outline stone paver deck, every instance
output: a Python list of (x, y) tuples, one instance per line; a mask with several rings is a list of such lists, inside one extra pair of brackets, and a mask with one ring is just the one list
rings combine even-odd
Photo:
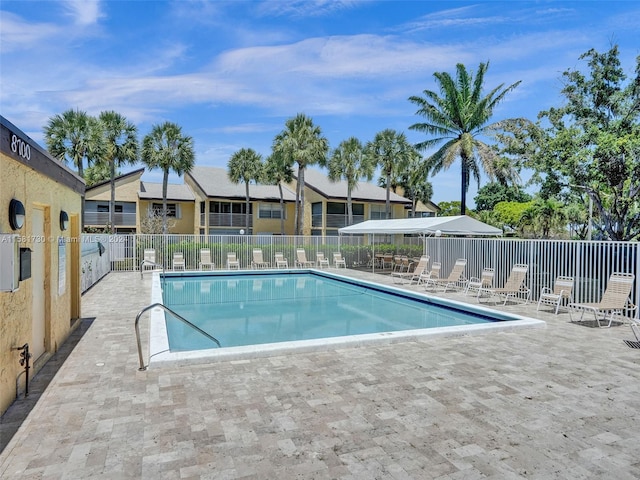
[[(83, 296), (83, 316), (96, 317), (0, 457), (0, 478), (44, 479), (344, 479), (581, 479), (585, 478), (640, 479), (640, 350), (627, 347), (622, 340), (632, 338), (629, 326), (600, 329), (569, 323), (567, 314), (536, 313), (535, 305), (503, 307), (548, 322), (547, 327), (485, 335), (424, 339), (388, 345), (347, 348), (220, 363), (156, 367), (139, 373), (133, 323), (136, 313), (150, 302), (150, 275), (141, 281), (139, 274), (113, 272)], [(351, 271), (351, 275), (388, 282), (388, 277)], [(458, 294), (446, 293), (449, 297), (473, 301)]]

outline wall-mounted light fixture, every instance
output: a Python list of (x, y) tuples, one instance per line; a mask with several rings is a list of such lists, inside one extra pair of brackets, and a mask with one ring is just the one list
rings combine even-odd
[(69, 226), (69, 217), (66, 211), (62, 210), (60, 213), (60, 229), (63, 231), (67, 230)]
[(17, 230), (23, 227), (25, 218), (25, 210), (24, 206), (20, 201), (16, 199), (11, 199), (9, 207), (9, 221), (10, 225), (13, 230)]

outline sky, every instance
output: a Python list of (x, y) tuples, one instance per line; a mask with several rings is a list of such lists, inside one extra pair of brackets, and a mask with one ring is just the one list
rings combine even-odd
[[(116, 110), (137, 126), (140, 140), (157, 124), (175, 121), (194, 141), (197, 165), (225, 167), (232, 154), (242, 148), (252, 148), (266, 158), (270, 153), (274, 137), (284, 129), (286, 120), (300, 113), (310, 116), (334, 149), (352, 135), (365, 143), (387, 128), (405, 133), (412, 144), (427, 138), (408, 127), (422, 121), (408, 97), (438, 88), (433, 75), (436, 71), (454, 73), (458, 62), (475, 72), (480, 62), (490, 62), (485, 79), (486, 90), (523, 81), (495, 110), (493, 119), (524, 117), (534, 121), (539, 111), (562, 104), (562, 71), (586, 67), (578, 57), (592, 48), (602, 53), (617, 43), (623, 66), (630, 76), (640, 51), (640, 1), (475, 1), (356, 1), (342, 0), (272, 1), (142, 1), (110, 0), (55, 1), (1, 0), (0, 5), (0, 113), (43, 147), (43, 128), (51, 117), (73, 108), (97, 116), (101, 111)], [(431, 178), (435, 202), (460, 200), (460, 162)], [(144, 173), (143, 180), (161, 183), (160, 171)], [(478, 189), (473, 180), (467, 196), (469, 207)], [(124, 174), (139, 166), (121, 168)], [(172, 175), (173, 184), (183, 181)]]

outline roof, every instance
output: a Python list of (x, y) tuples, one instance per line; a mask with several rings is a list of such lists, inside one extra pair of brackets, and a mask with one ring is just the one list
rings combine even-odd
[(371, 220), (339, 229), (339, 234), (425, 234), (436, 235), (439, 230), (443, 235), (466, 236), (495, 236), (502, 235), (502, 230), (465, 215), (461, 216), (450, 216), (381, 220)]
[[(117, 183), (134, 176), (141, 177), (145, 170), (145, 168), (143, 167), (132, 171), (115, 177), (114, 181)], [(101, 182), (92, 185), (86, 188), (87, 191), (98, 188), (105, 185), (110, 184), (110, 178)]]
[[(328, 177), (327, 174), (316, 169), (305, 169), (304, 174), (305, 185), (327, 198), (347, 200), (347, 183), (344, 179), (333, 183)], [(386, 189), (369, 182), (363, 181), (359, 181), (357, 187), (351, 191), (352, 201), (382, 202), (386, 202)], [(393, 203), (411, 204), (411, 200), (396, 194), (392, 190), (390, 193), (390, 202)]]
[[(208, 197), (232, 199), (245, 199), (246, 195), (244, 183), (234, 184), (229, 180), (227, 170), (223, 168), (200, 166), (194, 166), (188, 174)], [(249, 195), (252, 200), (267, 200), (280, 201), (280, 195), (278, 186), (274, 185), (249, 184)], [(282, 186), (284, 201), (295, 202), (295, 193), (290, 190), (284, 185)]]
[[(195, 196), (187, 184), (167, 184), (167, 199), (174, 201), (195, 201)], [(138, 195), (140, 199), (146, 199), (161, 200), (163, 199), (162, 190), (162, 183), (156, 183), (141, 181)]]

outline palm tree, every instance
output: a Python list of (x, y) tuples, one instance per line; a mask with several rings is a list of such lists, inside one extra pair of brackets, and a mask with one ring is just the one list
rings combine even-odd
[(369, 157), (366, 156), (362, 143), (355, 137), (351, 137), (339, 144), (338, 148), (334, 150), (327, 165), (329, 172), (328, 178), (332, 181), (337, 181), (344, 179), (347, 183), (347, 201), (348, 225), (353, 225), (352, 191), (357, 187), (359, 179), (365, 179), (369, 181), (372, 179), (375, 168), (374, 164)]
[(412, 200), (412, 205), (411, 216), (416, 217), (416, 208), (418, 200), (425, 203), (429, 202), (433, 194), (433, 189), (431, 183), (427, 181), (428, 169), (425, 162), (421, 157), (419, 153), (414, 149), (406, 166), (405, 171), (401, 178), (401, 185), (404, 191), (404, 196)]
[(284, 222), (284, 214), (285, 210), (284, 205), (284, 198), (283, 194), (282, 183), (290, 183), (293, 179), (293, 170), (291, 165), (280, 155), (274, 153), (267, 158), (263, 171), (263, 182), (270, 184), (274, 184), (278, 186), (280, 198), (280, 221), (281, 235), (285, 235)]
[(130, 122), (128, 122), (124, 116), (114, 111), (104, 111), (100, 113), (99, 121), (102, 127), (102, 132), (104, 144), (104, 150), (100, 161), (109, 166), (110, 170), (110, 188), (111, 192), (109, 212), (109, 229), (113, 233), (114, 224), (115, 202), (115, 180), (117, 168), (127, 164), (134, 164), (138, 161), (139, 149), (137, 137), (137, 127)]
[(390, 192), (393, 179), (398, 173), (403, 171), (411, 157), (411, 153), (414, 149), (409, 143), (404, 134), (391, 129), (386, 129), (376, 134), (373, 141), (368, 142), (365, 148), (366, 155), (375, 166), (380, 166), (384, 177), (384, 184), (386, 187), (386, 219), (390, 218), (391, 209), (390, 206)]
[(480, 165), (476, 162), (479, 160), (484, 171), (493, 179), (497, 153), (476, 137), (492, 131), (499, 131), (512, 120), (488, 124), (493, 114), (493, 109), (507, 94), (519, 85), (519, 81), (505, 88), (503, 83), (493, 89), (486, 95), (482, 96), (484, 79), (489, 63), (480, 63), (475, 79), (472, 71), (468, 72), (464, 64), (458, 64), (455, 80), (446, 72), (435, 72), (434, 76), (439, 86), (441, 96), (435, 91), (423, 90), (423, 96), (412, 96), (408, 99), (419, 107), (416, 114), (426, 118), (426, 122), (413, 124), (410, 128), (437, 137), (415, 144), (418, 149), (423, 150), (446, 141), (429, 159), (429, 167), (434, 175), (443, 169), (448, 169), (458, 157), (461, 161), (461, 214), (466, 214), (466, 194), (468, 190), (470, 173), (480, 184)]
[(258, 181), (262, 175), (262, 156), (250, 148), (243, 148), (233, 154), (228, 162), (228, 176), (231, 181), (236, 184), (245, 183), (246, 205), (245, 213), (246, 223), (246, 231), (249, 232), (250, 228), (250, 214), (249, 216), (250, 204), (249, 185), (252, 180)]
[(168, 234), (167, 221), (167, 198), (168, 178), (171, 170), (180, 176), (191, 171), (195, 163), (195, 155), (192, 137), (183, 135), (181, 127), (169, 121), (153, 126), (151, 132), (144, 137), (142, 151), (142, 161), (149, 169), (160, 168), (163, 172), (163, 183), (162, 190), (163, 200), (162, 229), (164, 234)]
[(71, 162), (77, 170), (79, 176), (84, 177), (84, 166), (85, 159), (88, 167), (94, 161), (99, 160), (102, 144), (101, 127), (97, 120), (83, 111), (70, 109), (60, 114), (50, 118), (44, 130), (44, 136), (49, 152), (55, 157), (62, 161)]
[(322, 136), (320, 127), (314, 125), (312, 119), (302, 114), (298, 114), (297, 116), (286, 121), (285, 129), (275, 137), (272, 149), (274, 153), (283, 157), (288, 164), (292, 165), (297, 163), (298, 168), (297, 175), (295, 217), (295, 235), (301, 234), (304, 223), (304, 171), (307, 166), (325, 163), (329, 148), (327, 139)]

